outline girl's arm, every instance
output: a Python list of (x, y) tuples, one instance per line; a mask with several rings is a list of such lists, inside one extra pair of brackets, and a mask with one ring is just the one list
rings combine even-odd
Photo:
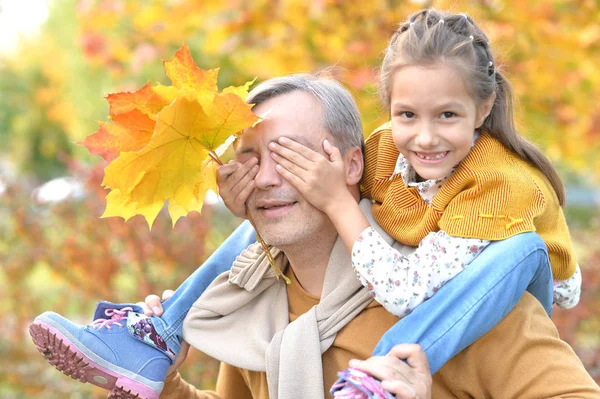
[(442, 231), (429, 234), (421, 243), (414, 254), (405, 256), (394, 249), (372, 228), (345, 184), (346, 173), (344, 159), (337, 148), (333, 147), (327, 140), (323, 144), (323, 151), (327, 157), (289, 139), (281, 138), (279, 144), (271, 143), (272, 156), (279, 164), (277, 169), (282, 176), (293, 184), (311, 204), (326, 213), (334, 225), (352, 255), (352, 264), (361, 282), (386, 309), (397, 316), (405, 316), (421, 303), (430, 297), (445, 283), (463, 270), (490, 242), (484, 240), (452, 237)]
[(384, 240), (373, 228), (369, 228), (360, 236), (352, 251), (352, 264), (362, 284), (370, 290), (375, 299), (394, 315), (402, 317), (410, 313), (420, 304), (431, 297), (446, 283), (458, 274), (482, 252), (489, 242), (484, 240), (467, 238), (453, 237), (442, 231), (429, 233), (421, 242), (415, 252), (406, 257), (387, 244)]

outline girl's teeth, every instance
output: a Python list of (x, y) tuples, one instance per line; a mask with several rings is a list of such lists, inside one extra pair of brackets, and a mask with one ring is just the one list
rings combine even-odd
[(426, 160), (437, 160), (443, 158), (448, 153), (446, 152), (442, 153), (441, 153), (434, 156), (429, 156), (418, 153), (417, 152), (418, 157), (419, 157)]

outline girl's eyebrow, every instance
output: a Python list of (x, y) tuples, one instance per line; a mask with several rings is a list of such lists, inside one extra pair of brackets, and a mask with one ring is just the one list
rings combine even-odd
[(438, 106), (438, 108), (442, 109), (443, 108), (455, 108), (464, 109), (464, 105), (458, 102), (450, 101), (451, 102), (444, 103)]

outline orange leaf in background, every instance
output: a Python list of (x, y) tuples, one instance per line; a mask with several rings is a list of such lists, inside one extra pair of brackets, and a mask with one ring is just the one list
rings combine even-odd
[(114, 123), (100, 122), (100, 127), (96, 133), (87, 137), (82, 144), (89, 150), (91, 154), (102, 156), (106, 161), (110, 162), (117, 158), (121, 152), (130, 151), (138, 151), (145, 147), (149, 142), (154, 130), (155, 125), (155, 121), (137, 109), (132, 109), (131, 111), (113, 116), (112, 119)]

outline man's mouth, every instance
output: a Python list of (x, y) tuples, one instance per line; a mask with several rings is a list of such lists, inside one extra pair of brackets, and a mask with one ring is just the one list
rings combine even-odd
[(281, 216), (291, 210), (297, 202), (295, 201), (279, 201), (261, 200), (256, 203), (256, 208), (261, 216), (265, 218), (273, 218)]
[(414, 152), (415, 155), (420, 159), (426, 161), (432, 161), (434, 162), (442, 160), (448, 155), (449, 151), (444, 151), (446, 152)]

